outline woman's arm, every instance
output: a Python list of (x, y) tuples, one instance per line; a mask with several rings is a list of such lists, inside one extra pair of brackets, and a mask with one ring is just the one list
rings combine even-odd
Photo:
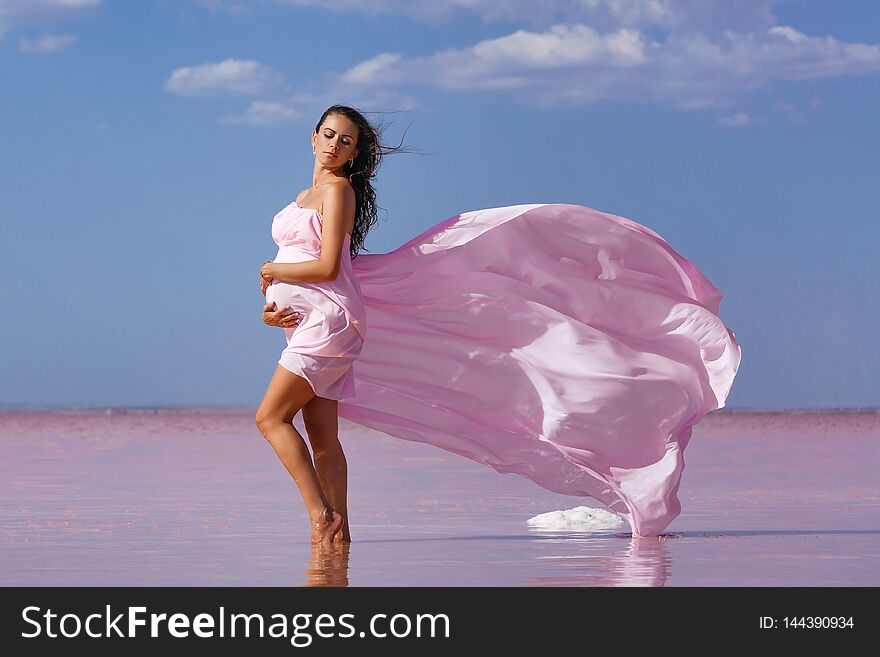
[(261, 275), (265, 278), (293, 284), (300, 283), (325, 282), (335, 280), (334, 272), (328, 268), (327, 264), (321, 259), (295, 263), (265, 263), (261, 269)]
[(288, 283), (330, 282), (338, 276), (345, 234), (346, 216), (354, 216), (356, 209), (356, 198), (354, 192), (350, 187), (339, 184), (332, 184), (324, 195), (322, 205), (322, 217), (321, 254), (318, 260), (295, 263), (264, 263), (261, 273), (264, 278), (277, 280)]

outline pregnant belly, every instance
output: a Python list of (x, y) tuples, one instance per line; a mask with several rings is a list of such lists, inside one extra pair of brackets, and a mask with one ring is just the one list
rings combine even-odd
[(294, 330), (299, 334), (316, 332), (322, 335), (347, 330), (351, 324), (346, 312), (319, 289), (306, 285), (291, 284), (282, 282), (274, 282), (267, 287), (266, 294), (266, 303), (275, 302), (277, 310), (290, 306), (289, 312), (298, 311), (302, 317)]
[(309, 301), (314, 291), (309, 290), (299, 285), (280, 282), (274, 282), (268, 286), (266, 293), (266, 303), (276, 303), (276, 309), (282, 309), (289, 305), (291, 309), (287, 312), (298, 311), (304, 315), (308, 313), (313, 303)]

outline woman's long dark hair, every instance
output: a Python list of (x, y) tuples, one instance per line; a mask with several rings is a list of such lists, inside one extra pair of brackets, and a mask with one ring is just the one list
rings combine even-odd
[(383, 127), (374, 127), (360, 111), (345, 105), (332, 105), (323, 112), (314, 131), (319, 132), (325, 120), (330, 116), (336, 114), (344, 116), (353, 122), (358, 128), (357, 144), (358, 154), (352, 163), (346, 163), (343, 170), (347, 173), (356, 195), (356, 213), (354, 226), (350, 242), (350, 253), (352, 258), (356, 257), (364, 242), (368, 231), (377, 221), (376, 195), (371, 182), (375, 177), (385, 154), (397, 152), (406, 152), (406, 148), (402, 148), (403, 138), (397, 147), (386, 146), (379, 143)]

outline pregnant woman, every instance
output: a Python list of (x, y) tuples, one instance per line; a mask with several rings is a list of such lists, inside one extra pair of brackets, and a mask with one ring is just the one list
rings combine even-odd
[[(361, 290), (350, 260), (364, 240), (367, 227), (375, 220), (374, 194), (370, 181), (381, 154), (376, 133), (363, 116), (347, 107), (335, 106), (325, 111), (311, 137), (315, 161), (312, 185), (273, 218), (272, 236), (279, 248), (274, 261), (267, 261), (260, 270), (261, 288), (265, 295), (264, 322), (283, 327), (287, 343), (256, 415), (256, 423), (300, 489), (312, 523), (312, 544), (351, 540), (347, 512), (347, 463), (338, 438), (338, 400), (354, 395), (352, 364), (361, 352), (367, 328)], [(314, 463), (291, 419), (301, 410), (314, 456)]]
[[(376, 216), (371, 182), (383, 154), (374, 129), (359, 111), (335, 105), (325, 112), (312, 135), (315, 157), (313, 185), (274, 217), (272, 232), (279, 254), (261, 268), (261, 286), (266, 295), (264, 322), (284, 328), (286, 344), (255, 421), (301, 489), (312, 523), (312, 541), (318, 543), (350, 540), (346, 499), (347, 466), (338, 438), (338, 417), (398, 438), (429, 444), (474, 460), (503, 473), (516, 473), (558, 494), (594, 498), (629, 521), (634, 536), (657, 536), (682, 510), (677, 495), (692, 429), (708, 412), (724, 406), (740, 363), (742, 349), (718, 315), (722, 295), (696, 267), (649, 228), (620, 216), (573, 204), (533, 203), (463, 212), (440, 222), (389, 253), (355, 256)], [(314, 455), (314, 465), (303, 440), (290, 421), (301, 410)]]

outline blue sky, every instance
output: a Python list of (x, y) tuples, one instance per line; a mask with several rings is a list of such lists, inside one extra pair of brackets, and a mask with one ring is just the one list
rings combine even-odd
[(0, 406), (257, 406), (284, 344), (281, 330), (262, 325), (257, 269), (276, 253), (269, 231), (273, 215), (311, 182), (310, 130), (325, 107), (338, 102), (385, 114), (385, 143), (405, 142), (423, 153), (388, 156), (378, 178), (379, 222), (367, 239), (367, 253), (386, 253), (437, 222), (463, 211), (523, 203), (577, 203), (633, 219), (656, 231), (699, 267), (724, 294), (720, 316), (736, 333), (744, 355), (728, 408), (880, 407), (877, 282), (880, 227), (880, 3), (866, 0), (741, 0), (735, 3), (688, 0), (459, 0), (440, 3), (397, 0), (203, 1), (0, 0), (0, 338), (3, 346)]

